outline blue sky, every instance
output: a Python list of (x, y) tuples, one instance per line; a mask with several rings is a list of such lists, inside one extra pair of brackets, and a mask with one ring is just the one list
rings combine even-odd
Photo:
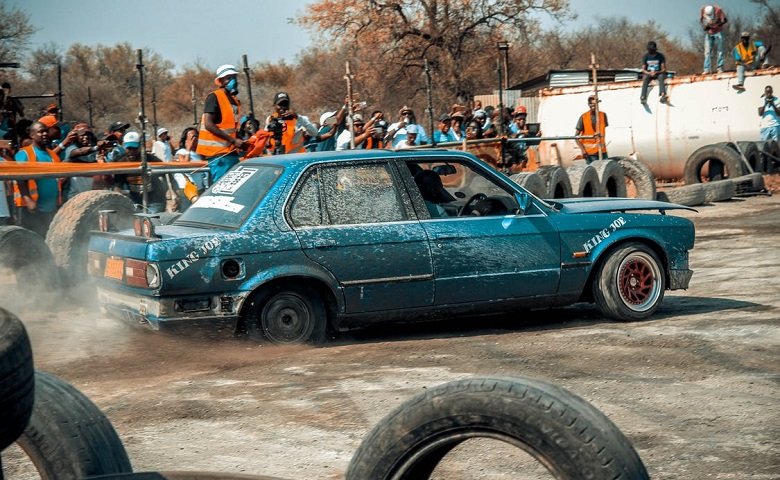
[[(212, 69), (223, 63), (239, 63), (242, 54), (247, 54), (250, 63), (265, 61), (277, 62), (281, 60), (294, 63), (296, 54), (310, 46), (313, 40), (308, 31), (290, 23), (290, 19), (305, 11), (311, 0), (231, 0), (224, 3), (204, 0), (132, 0), (121, 2), (109, 0), (3, 0), (5, 4), (29, 12), (33, 25), (39, 29), (32, 38), (33, 49), (54, 41), (64, 49), (74, 43), (113, 45), (122, 42), (128, 42), (135, 48), (147, 47), (179, 66), (200, 62)], [(689, 0), (570, 0), (571, 9), (580, 17), (573, 25), (578, 27), (594, 22), (596, 17), (625, 16), (634, 21), (643, 22), (653, 19), (673, 35), (687, 42), (689, 29), (697, 22), (699, 9), (705, 2)], [(719, 0), (718, 4), (730, 15), (748, 17), (757, 15), (759, 8), (747, 0)], [(551, 22), (542, 19), (543, 25), (554, 26)]]

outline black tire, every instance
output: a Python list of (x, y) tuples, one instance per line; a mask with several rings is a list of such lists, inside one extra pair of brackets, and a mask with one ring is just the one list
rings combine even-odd
[(31, 419), (23, 434), (17, 440), (17, 444), (26, 453), (43, 479), (78, 479), (93, 475), (132, 472), (130, 461), (122, 443), (110, 422), (97, 406), (73, 386), (53, 375), (38, 371), (35, 376), (35, 405)]
[(568, 175), (564, 169), (558, 166), (542, 166), (535, 172), (544, 179), (547, 187), (546, 193), (543, 198), (547, 199), (572, 198), (572, 186)]
[(704, 195), (704, 202), (709, 203), (723, 201), (731, 199), (736, 193), (736, 189), (734, 181), (730, 179), (704, 183), (702, 184)]
[(34, 366), (31, 345), (26, 331), (21, 321), (11, 313), (0, 307), (0, 451), (15, 441), (26, 428), (33, 410), (34, 394)]
[(47, 233), (46, 239), (55, 261), (60, 269), (62, 280), (67, 285), (74, 285), (83, 281), (87, 278), (87, 255), (90, 232), (98, 229), (99, 210), (116, 210), (117, 213), (111, 215), (110, 222), (114, 231), (132, 227), (132, 215), (136, 212), (132, 201), (128, 197), (116, 192), (97, 190), (79, 193), (67, 202), (56, 214)]
[(764, 157), (765, 172), (769, 173), (774, 173), (780, 166), (780, 145), (775, 141), (766, 141), (760, 143), (760, 149)]
[(736, 142), (748, 163), (753, 171), (754, 172), (761, 172), (765, 171), (764, 157), (762, 152), (759, 150), (758, 145), (754, 142)]
[(599, 180), (600, 188), (604, 196), (609, 197), (625, 198), (627, 194), (626, 184), (622, 167), (617, 161), (610, 159), (604, 160), (597, 160), (589, 164), (596, 170)]
[(573, 165), (566, 170), (569, 177), (572, 189), (572, 197), (599, 197), (603, 196), (600, 185), (599, 179), (595, 169), (583, 161), (576, 161)]
[(238, 474), (219, 472), (168, 471), (161, 472), (142, 472), (93, 476), (84, 480), (286, 480), (281, 478), (262, 475), (256, 475)]
[(733, 178), (744, 174), (741, 162), (741, 158), (735, 149), (729, 147), (727, 143), (716, 144), (704, 146), (692, 153), (686, 162), (684, 169), (684, 182), (689, 185), (699, 183), (705, 180), (702, 172), (706, 164), (709, 168), (709, 180), (719, 180), (725, 178)]
[(614, 157), (622, 168), (625, 179), (633, 184), (633, 193), (637, 199), (655, 200), (657, 192), (655, 178), (650, 169), (640, 160), (628, 157)]
[(325, 341), (327, 334), (327, 316), (324, 303), (320, 295), (313, 289), (306, 285), (277, 284), (271, 287), (255, 298), (250, 306), (250, 316), (247, 320), (247, 331), (253, 339), (262, 340), (281, 345), (306, 343), (319, 344)]
[(688, 206), (695, 206), (705, 204), (705, 196), (703, 184), (692, 184), (657, 192), (657, 200)]
[(489, 438), (505, 442), (523, 449), (546, 467), (558, 479), (645, 479), (650, 478), (641, 460), (629, 441), (603, 413), (581, 398), (555, 385), (540, 380), (520, 377), (516, 378), (478, 378), (455, 381), (429, 389), (404, 403), (380, 421), (364, 439), (352, 458), (345, 476), (346, 480), (408, 480), (427, 479), (446, 454), (468, 438)]
[(733, 179), (733, 183), (735, 186), (735, 194), (748, 194), (765, 191), (766, 190), (764, 178), (762, 173), (757, 172), (750, 174), (741, 176)]
[(604, 316), (621, 321), (634, 321), (646, 319), (652, 315), (662, 302), (666, 286), (665, 268), (654, 252), (642, 243), (629, 243), (620, 246), (608, 253), (599, 263), (599, 268), (593, 282), (593, 295), (598, 308)]
[(48, 292), (57, 287), (59, 283), (58, 271), (49, 248), (42, 237), (33, 231), (17, 226), (1, 226), (0, 231), (0, 266), (13, 270), (16, 277), (16, 286), (18, 290), (23, 289), (28, 293), (30, 288), (42, 287), (41, 291)]
[(547, 188), (543, 178), (535, 173), (531, 172), (524, 172), (515, 174), (510, 177), (511, 180), (538, 198), (542, 198), (545, 196)]

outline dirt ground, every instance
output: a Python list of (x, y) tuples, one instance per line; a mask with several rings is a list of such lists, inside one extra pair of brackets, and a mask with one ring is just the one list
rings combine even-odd
[[(37, 368), (59, 374), (91, 397), (109, 416), (123, 440), (136, 470), (202, 470), (273, 475), (290, 479), (340, 478), (364, 435), (384, 414), (426, 387), (469, 376), (524, 375), (550, 380), (590, 401), (608, 415), (632, 441), (654, 479), (780, 479), (780, 287), (776, 281), (780, 276), (780, 195), (737, 199), (683, 213), (697, 224), (697, 241), (690, 260), (695, 273), (689, 290), (668, 292), (661, 309), (649, 322), (619, 323), (603, 320), (590, 305), (518, 315), (461, 319), (433, 324), (377, 329), (342, 335), (324, 347), (270, 347), (218, 334), (159, 334), (101, 316), (85, 299), (81, 305), (60, 304), (50, 312), (11, 306), (29, 327)], [(537, 469), (522, 477), (515, 470), (526, 465), (523, 456), (489, 441), (469, 441), (438, 478), (545, 478)], [(10, 478), (27, 478), (13, 449), (2, 458)]]

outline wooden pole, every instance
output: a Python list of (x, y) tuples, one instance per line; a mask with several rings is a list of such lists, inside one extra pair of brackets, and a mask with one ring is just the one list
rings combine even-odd
[(601, 127), (599, 102), (598, 91), (597, 71), (599, 67), (595, 59), (595, 54), (591, 53), (591, 63), (590, 65), (592, 73), (595, 102), (596, 124), (596, 128), (598, 155), (599, 160), (603, 159), (602, 146), (603, 148), (605, 140), (601, 135)]

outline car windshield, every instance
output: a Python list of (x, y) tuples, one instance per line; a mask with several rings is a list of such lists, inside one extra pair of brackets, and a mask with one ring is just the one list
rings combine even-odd
[(242, 165), (228, 172), (221, 178), (207, 191), (198, 198), (195, 203), (176, 220), (173, 224), (195, 224), (222, 227), (234, 229), (240, 227), (257, 205), (265, 196), (282, 172), (283, 168), (279, 166), (261, 165), (244, 166)]

